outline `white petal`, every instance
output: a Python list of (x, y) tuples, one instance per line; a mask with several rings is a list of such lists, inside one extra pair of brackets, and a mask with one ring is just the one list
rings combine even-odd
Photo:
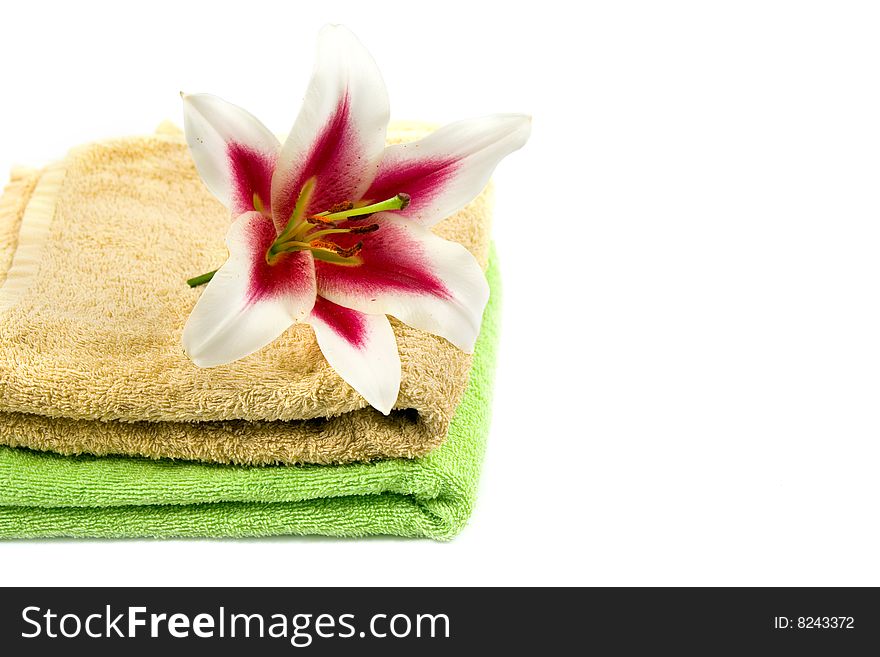
[(242, 358), (270, 343), (294, 323), (306, 319), (314, 304), (316, 294), (313, 262), (310, 252), (304, 251), (284, 255), (274, 266), (265, 262), (265, 253), (276, 234), (272, 221), (257, 212), (250, 212), (238, 218), (230, 227), (226, 241), (231, 256), (217, 272), (199, 298), (184, 328), (182, 339), (185, 352), (199, 367), (211, 367), (226, 364)]
[(314, 177), (316, 182), (311, 204), (307, 207), (310, 213), (320, 212), (344, 201), (357, 201), (375, 176), (384, 147), (389, 111), (387, 92), (382, 77), (371, 55), (348, 29), (340, 26), (326, 26), (320, 33), (316, 66), (299, 115), (282, 148), (272, 185), (273, 202), (276, 223), (281, 230), (288, 221), (305, 182)]
[(308, 321), (312, 326), (322, 352), (334, 370), (375, 408), (385, 414), (389, 414), (397, 399), (400, 385), (401, 365), (395, 337), (387, 317), (383, 315), (370, 315), (339, 306), (319, 297)]
[(187, 142), (201, 177), (211, 192), (236, 215), (255, 210), (252, 195), (257, 194), (266, 210), (270, 210), (271, 182), (280, 145), (276, 137), (257, 119), (244, 109), (209, 94), (184, 95), (184, 125)]
[(379, 230), (365, 235), (339, 236), (364, 241), (359, 256), (362, 264), (355, 266), (342, 266), (320, 261), (315, 262), (319, 294), (335, 303), (366, 313), (392, 315), (409, 325), (443, 337), (465, 351), (471, 353), (480, 329), (483, 310), (489, 297), (489, 288), (484, 273), (471, 253), (460, 244), (440, 238), (425, 227), (391, 214), (381, 213), (371, 217), (370, 221), (380, 224)]
[(418, 141), (391, 146), (385, 152), (378, 174), (364, 198), (371, 201), (380, 201), (400, 193), (407, 193), (412, 197), (409, 206), (396, 214), (414, 219), (425, 225), (431, 225), (459, 210), (476, 197), (486, 185), (497, 164), (506, 156), (522, 147), (530, 137), (531, 117), (519, 114), (499, 114), (450, 124)]

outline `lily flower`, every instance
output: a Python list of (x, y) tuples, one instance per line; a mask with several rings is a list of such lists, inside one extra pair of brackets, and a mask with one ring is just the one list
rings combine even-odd
[(183, 348), (196, 365), (209, 368), (238, 360), (264, 347), (296, 322), (310, 323), (324, 356), (337, 373), (379, 411), (389, 414), (399, 394), (401, 367), (395, 337), (387, 316), (444, 338), (466, 352), (472, 352), (490, 291), (480, 266), (465, 246), (437, 237), (429, 227), (465, 206), (481, 192), (499, 160), (524, 145), (530, 133), (530, 117), (516, 114), (496, 115), (453, 123), (415, 142), (385, 147), (389, 108), (385, 84), (373, 59), (351, 32), (340, 26), (326, 26), (320, 34), (317, 63), (300, 112), (283, 146), (253, 115), (212, 95), (184, 95), (185, 133), (195, 164), (208, 189), (236, 216), (225, 238), (230, 257), (220, 269), (187, 281), (194, 286), (210, 281), (192, 311), (182, 334)]

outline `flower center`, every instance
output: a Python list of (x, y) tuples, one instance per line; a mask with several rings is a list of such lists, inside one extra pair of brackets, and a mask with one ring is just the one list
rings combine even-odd
[(361, 205), (348, 201), (338, 202), (325, 211), (306, 216), (305, 210), (309, 205), (315, 184), (315, 179), (311, 178), (303, 186), (289, 221), (266, 252), (266, 262), (273, 265), (283, 253), (310, 250), (314, 258), (336, 264), (353, 266), (361, 263), (358, 253), (364, 248), (362, 240), (346, 248), (334, 242), (334, 236), (345, 234), (366, 234), (380, 229), (379, 223), (370, 223), (342, 228), (338, 225), (344, 221), (361, 221), (378, 212), (400, 210), (406, 207), (410, 201), (409, 194), (400, 193), (382, 202)]

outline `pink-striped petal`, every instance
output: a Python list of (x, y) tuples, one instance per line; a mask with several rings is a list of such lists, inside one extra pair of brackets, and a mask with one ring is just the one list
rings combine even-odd
[(242, 108), (209, 94), (184, 95), (184, 123), (186, 139), (200, 175), (208, 188), (235, 216), (259, 209), (255, 204), (255, 195), (267, 216), (271, 216), (271, 182), (280, 145), (277, 139), (259, 120)]
[(378, 174), (364, 196), (364, 201), (377, 202), (399, 193), (408, 193), (411, 198), (410, 204), (397, 214), (413, 219), (424, 225), (429, 226), (459, 210), (476, 197), (486, 185), (497, 164), (506, 156), (524, 145), (530, 136), (531, 120), (528, 116), (516, 114), (502, 114), (457, 122), (446, 126), (418, 141), (391, 146), (385, 152)]
[[(378, 231), (360, 235), (334, 235), (338, 244), (344, 248), (362, 240), (364, 245), (358, 256), (362, 264), (354, 266), (333, 264), (315, 260), (318, 294), (336, 303), (368, 314), (390, 314), (409, 325), (443, 337), (467, 352), (472, 352), (479, 330), (483, 311), (489, 295), (489, 288), (482, 270), (470, 252), (460, 244), (442, 239), (423, 226), (391, 214), (382, 213), (370, 217), (369, 222), (380, 224)], [(349, 227), (359, 222), (348, 222)]]
[(314, 306), (316, 294), (313, 260), (310, 252), (303, 251), (285, 254), (272, 266), (266, 262), (265, 253), (277, 235), (273, 223), (257, 211), (240, 216), (231, 226), (226, 238), (230, 258), (217, 272), (199, 298), (183, 330), (182, 342), (186, 353), (199, 367), (213, 367), (238, 360), (269, 344), (294, 323), (306, 319)]
[(375, 408), (387, 415), (392, 409), (397, 399), (401, 376), (401, 365), (395, 337), (387, 317), (383, 315), (369, 315), (337, 305), (319, 296), (308, 321), (313, 327), (319, 345), (330, 366)]
[(320, 33), (317, 63), (300, 113), (281, 151), (272, 185), (274, 217), (279, 230), (286, 226), (305, 183), (314, 177), (315, 185), (307, 211), (311, 214), (327, 210), (337, 203), (358, 201), (375, 176), (383, 150), (389, 113), (389, 104), (384, 82), (372, 57), (349, 30), (340, 26), (326, 26)]

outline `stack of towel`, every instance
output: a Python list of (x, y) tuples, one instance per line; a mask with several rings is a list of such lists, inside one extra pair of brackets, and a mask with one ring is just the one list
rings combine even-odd
[[(488, 427), (499, 302), (498, 276), (489, 240), (490, 200), (488, 191), (433, 230), (466, 246), (486, 270), (492, 293), (474, 356), (467, 355), (443, 340), (392, 320), (402, 360), (402, 385), (396, 408), (388, 417), (374, 410), (326, 364), (309, 325), (296, 325), (268, 347), (239, 362), (207, 370), (194, 367), (182, 351), (179, 334), (201, 290), (188, 288), (184, 279), (224, 262), (228, 213), (202, 185), (180, 132), (166, 127), (154, 136), (114, 140), (73, 149), (65, 159), (41, 171), (17, 170), (0, 200), (0, 537), (252, 536), (286, 534), (353, 536), (381, 534), (451, 538), (464, 526), (472, 508)], [(392, 125), (390, 141), (410, 141), (428, 132), (425, 126)]]

